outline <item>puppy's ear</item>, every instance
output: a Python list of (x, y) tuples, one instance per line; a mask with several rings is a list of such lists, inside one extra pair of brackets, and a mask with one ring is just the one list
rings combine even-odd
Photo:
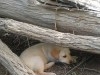
[(54, 48), (51, 50), (51, 54), (54, 58), (58, 59), (59, 57), (60, 50), (56, 49), (58, 48)]

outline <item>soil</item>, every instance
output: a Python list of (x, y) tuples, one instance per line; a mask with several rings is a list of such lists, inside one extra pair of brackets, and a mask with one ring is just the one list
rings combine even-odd
[[(78, 56), (78, 59), (76, 64), (69, 65), (57, 62), (53, 67), (45, 71), (55, 72), (57, 75), (100, 75), (100, 55), (90, 53), (78, 51), (79, 50), (72, 50), (72, 55)], [(23, 37), (21, 36), (16, 35), (8, 33), (3, 32), (5, 33), (1, 34), (0, 35), (0, 39), (8, 45), (12, 51), (18, 55), (20, 55), (21, 52), (28, 47), (35, 44), (39, 43), (39, 41), (35, 40), (33, 40), (24, 36)], [(8, 71), (0, 64), (0, 75), (8, 75)], [(81, 63), (85, 58), (86, 62), (85, 60), (83, 63)], [(76, 68), (75, 68), (76, 66), (78, 67)], [(76, 65), (80, 65), (78, 66)]]
[(7, 71), (0, 63), (0, 75), (7, 75)]

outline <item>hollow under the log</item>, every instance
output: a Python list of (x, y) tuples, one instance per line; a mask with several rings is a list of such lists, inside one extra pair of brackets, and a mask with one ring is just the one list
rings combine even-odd
[[(53, 67), (45, 71), (47, 71), (51, 72), (51, 71), (56, 73), (58, 75), (65, 75), (72, 69), (82, 61), (82, 59), (87, 58), (92, 55), (94, 56), (92, 57), (82, 64), (77, 68), (69, 73), (68, 75), (77, 75), (75, 74), (80, 75), (100, 75), (100, 63), (99, 65), (100, 61), (100, 55), (96, 55), (84, 52), (72, 50), (72, 54), (75, 55), (79, 56), (78, 61), (76, 64), (70, 65), (60, 63), (56, 63)], [(2, 41), (6, 43), (12, 50), (12, 51), (18, 55), (20, 55), (21, 52), (28, 47), (37, 43), (39, 43), (39, 41), (33, 40), (23, 36), (20, 36), (15, 34), (7, 33), (9, 34), (8, 36), (6, 32), (2, 32), (4, 33), (1, 35), (0, 34), (0, 39), (2, 39)], [(5, 70), (1, 70), (2, 66), (0, 66), (0, 71), (2, 71), (6, 72)], [(2, 75), (4, 74), (6, 73), (2, 73)]]

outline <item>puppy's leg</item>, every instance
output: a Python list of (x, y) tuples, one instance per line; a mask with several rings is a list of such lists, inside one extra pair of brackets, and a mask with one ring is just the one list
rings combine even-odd
[(47, 69), (51, 67), (56, 63), (54, 62), (50, 62), (44, 66), (44, 69)]
[(41, 72), (43, 73), (39, 73), (39, 75), (57, 75), (55, 73), (47, 72)]
[(39, 68), (37, 72), (38, 75), (57, 75), (55, 73), (49, 72), (44, 72), (44, 69), (43, 68)]
[[(55, 73), (49, 72), (44, 72), (44, 66), (43, 62), (41, 62), (41, 66), (38, 66), (37, 68), (37, 72), (35, 72), (39, 75), (57, 75)], [(54, 64), (54, 62), (50, 63), (49, 62), (49, 66)]]

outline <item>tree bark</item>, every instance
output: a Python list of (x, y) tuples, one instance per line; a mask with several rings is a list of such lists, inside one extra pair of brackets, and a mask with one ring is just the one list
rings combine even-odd
[[(80, 4), (88, 8), (89, 10), (90, 8), (92, 12), (93, 9), (94, 12), (100, 14), (100, 12), (97, 11), (100, 11), (100, 0), (87, 0), (89, 1), (85, 0), (68, 0), (74, 2), (78, 4)], [(62, 0), (65, 1), (66, 3), (66, 0)], [(99, 15), (99, 17), (100, 17), (100, 16)]]
[(4, 44), (0, 39), (0, 63), (6, 68), (7, 68), (8, 71), (13, 75), (36, 75), (32, 72), (34, 71), (32, 71), (25, 66), (23, 64), (20, 60), (17, 55), (16, 55), (8, 48), (6, 44)]
[(100, 37), (86, 36), (76, 35), (68, 33), (64, 33), (53, 30), (46, 28), (39, 27), (34, 25), (21, 22), (16, 21), (11, 19), (1, 19), (2, 23), (0, 23), (0, 27), (8, 32), (13, 32), (11, 33), (18, 34), (23, 36), (27, 36), (34, 39), (39, 40), (43, 42), (49, 43), (56, 44), (60, 46), (67, 47), (79, 50), (90, 52), (100, 54)]
[[(91, 15), (90, 16), (87, 12), (79, 11), (77, 10), (76, 12), (75, 10), (73, 11), (66, 10), (60, 9), (62, 10), (58, 9), (58, 13), (56, 14), (56, 9), (55, 11), (56, 7), (47, 7), (40, 5), (36, 5), (32, 4), (34, 5), (29, 4), (33, 2), (28, 2), (29, 0), (0, 0), (0, 16), (2, 17), (11, 18), (21, 21), (31, 23), (35, 25), (38, 25), (43, 27), (52, 28), (50, 29), (55, 29), (55, 22), (57, 22), (57, 30), (59, 31), (73, 33), (74, 31), (74, 34), (87, 35), (96, 36), (100, 36), (100, 21), (99, 21), (100, 19)], [(56, 16), (55, 18), (55, 13), (56, 15)], [(33, 0), (30, 0), (31, 1)]]

